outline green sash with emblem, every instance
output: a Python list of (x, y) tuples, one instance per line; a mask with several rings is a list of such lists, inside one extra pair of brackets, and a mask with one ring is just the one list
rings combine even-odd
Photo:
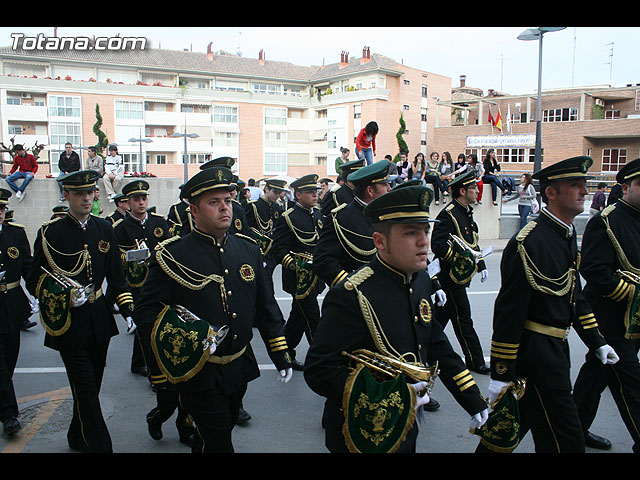
[(148, 261), (136, 261), (126, 262), (125, 269), (125, 273), (127, 281), (130, 287), (138, 288), (143, 286), (149, 272)]
[(175, 384), (189, 380), (201, 370), (209, 358), (209, 347), (215, 336), (215, 332), (209, 323), (200, 319), (192, 319), (185, 321), (171, 306), (166, 305), (158, 315), (151, 334), (151, 346), (160, 369), (170, 382)]
[(632, 339), (640, 338), (640, 289), (638, 284), (631, 283), (629, 287), (627, 306), (624, 317), (625, 327), (625, 338)]
[(486, 422), (480, 429), (477, 428), (471, 432), (481, 437), (480, 442), (490, 450), (500, 453), (510, 453), (517, 447), (520, 441), (520, 429), (519, 400), (525, 392), (525, 381), (519, 378), (515, 383), (505, 388), (498, 398), (494, 402), (492, 410)]
[(40, 316), (41, 322), (47, 333), (52, 336), (59, 336), (64, 334), (69, 328), (71, 324), (71, 306), (72, 286), (64, 287), (50, 276), (45, 274), (41, 276), (36, 288), (37, 296), (40, 306)]
[(254, 239), (257, 243), (263, 255), (266, 255), (269, 251), (272, 245), (273, 241), (272, 239), (262, 233), (257, 229), (251, 226), (252, 235)]
[(308, 296), (316, 285), (318, 278), (317, 276), (309, 255), (295, 254), (296, 289), (295, 296), (296, 299), (302, 299)]
[(476, 266), (475, 257), (470, 249), (463, 246), (457, 241), (453, 240), (452, 243), (452, 250), (453, 254), (450, 271), (450, 278), (457, 284), (464, 284), (468, 283), (476, 272)]
[(346, 382), (343, 397), (343, 408), (345, 419), (342, 431), (346, 445), (351, 453), (394, 453), (406, 438), (407, 434), (415, 422), (415, 407), (416, 397), (414, 391), (408, 384), (405, 375), (401, 374), (391, 380), (381, 381), (376, 380), (365, 365), (359, 363), (350, 374)]

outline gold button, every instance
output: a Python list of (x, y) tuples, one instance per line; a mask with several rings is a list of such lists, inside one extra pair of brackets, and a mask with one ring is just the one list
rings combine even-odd
[(237, 318), (237, 314), (235, 313), (236, 312), (232, 313), (231, 317), (234, 319)]
[(238, 337), (236, 336), (238, 335), (234, 335), (233, 338), (235, 340), (237, 340)]
[(410, 286), (409, 291), (409, 293), (412, 294), (413, 292), (413, 290)]
[(414, 322), (418, 322), (418, 316), (414, 316)]
[(232, 295), (232, 291), (230, 290), (227, 292), (228, 296), (231, 296)]
[(229, 273), (228, 269), (225, 269), (224, 272), (225, 275)]
[(224, 253), (224, 249), (222, 248), (220, 248), (220, 253)]

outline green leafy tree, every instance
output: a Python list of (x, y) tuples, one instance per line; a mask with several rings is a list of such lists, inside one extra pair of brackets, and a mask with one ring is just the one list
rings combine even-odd
[(403, 135), (406, 130), (406, 124), (403, 117), (402, 112), (399, 119), (400, 127), (396, 134), (396, 137), (398, 145), (398, 152), (394, 158), (394, 162), (398, 162), (400, 158), (400, 153), (408, 153), (408, 147), (403, 137)]
[(95, 146), (97, 154), (104, 158), (104, 151), (107, 147), (109, 142), (106, 135), (100, 128), (103, 123), (103, 119), (100, 113), (100, 109), (98, 104), (96, 104), (95, 113), (96, 111), (96, 118), (97, 120), (93, 127), (94, 134), (98, 137), (98, 141)]

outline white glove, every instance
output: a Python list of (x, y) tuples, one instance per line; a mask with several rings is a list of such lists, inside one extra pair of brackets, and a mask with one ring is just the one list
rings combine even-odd
[(487, 421), (489, 413), (488, 408), (487, 408), (482, 411), (471, 416), (470, 423), (470, 428), (473, 432), (476, 429), (480, 429), (484, 424)]
[(88, 298), (85, 293), (84, 290), (73, 290), (71, 293), (71, 307), (79, 307), (83, 305), (88, 299)]
[(447, 301), (447, 297), (445, 293), (442, 289), (435, 291), (435, 295), (437, 300), (436, 304), (439, 306), (443, 306), (446, 302)]
[(132, 318), (130, 317), (125, 317), (125, 321), (127, 322), (127, 333), (131, 334), (132, 333), (134, 332), (137, 327)]
[(288, 369), (281, 370), (279, 371), (279, 375), (278, 380), (282, 383), (288, 383), (292, 377), (293, 372), (293, 368), (286, 368)]
[(411, 385), (411, 386), (416, 394), (416, 400), (415, 409), (419, 411), (424, 405), (428, 404), (430, 400), (429, 395), (425, 393), (422, 397), (417, 393), (427, 388), (427, 382), (422, 381)]
[(490, 380), (488, 390), (489, 405), (492, 405), (496, 399), (500, 394), (504, 388), (510, 386), (513, 382), (507, 382), (491, 379)]
[(30, 302), (31, 310), (31, 314), (34, 314), (39, 312), (39, 302), (37, 298), (36, 298), (32, 301), (34, 302)]
[(598, 348), (595, 352), (596, 357), (604, 364), (614, 364), (618, 362), (619, 358), (615, 351), (612, 347), (607, 344), (603, 346)]
[(489, 270), (485, 269), (481, 271), (480, 272), (481, 278), (481, 282), (485, 282), (488, 278), (488, 271)]

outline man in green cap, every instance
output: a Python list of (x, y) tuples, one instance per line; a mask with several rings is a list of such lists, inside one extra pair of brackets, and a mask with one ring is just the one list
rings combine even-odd
[[(40, 228), (34, 244), (33, 259), (26, 282), (27, 289), (34, 297), (39, 298), (41, 322), (46, 331), (45, 346), (59, 351), (66, 370), (74, 400), (73, 414), (67, 435), (69, 446), (73, 449), (88, 452), (112, 453), (112, 443), (100, 406), (99, 395), (110, 339), (119, 332), (101, 287), (105, 280), (113, 294), (123, 318), (132, 326), (133, 299), (123, 274), (116, 236), (110, 223), (106, 220), (90, 214), (95, 187), (99, 174), (92, 169), (70, 173), (61, 179), (64, 197), (68, 202), (69, 209), (66, 215), (47, 222)], [(80, 287), (68, 285), (65, 277), (80, 285)]]
[(585, 280), (584, 297), (592, 308), (603, 336), (620, 357), (620, 361), (614, 365), (603, 364), (593, 351), (589, 351), (574, 384), (573, 396), (577, 406), (585, 437), (586, 446), (601, 449), (611, 449), (611, 442), (588, 431), (596, 415), (602, 391), (608, 386), (626, 427), (634, 442), (632, 452), (640, 452), (640, 365), (638, 361), (638, 340), (640, 333), (637, 322), (639, 309), (640, 277), (640, 251), (637, 246), (640, 235), (640, 157), (624, 165), (616, 176), (616, 182), (622, 186), (624, 196), (590, 219), (585, 229), (581, 245), (580, 273)]
[(105, 218), (113, 224), (122, 219), (127, 215), (130, 209), (127, 196), (121, 193), (115, 194), (112, 198), (116, 208), (113, 213), (112, 213)]
[[(412, 186), (392, 191), (375, 199), (365, 207), (364, 213), (372, 223), (374, 244), (377, 251), (371, 262), (351, 273), (327, 293), (322, 306), (322, 317), (305, 361), (305, 380), (312, 390), (325, 398), (325, 443), (330, 452), (415, 452), (418, 424), (423, 405), (429, 402), (429, 392), (435, 378), (427, 366), (439, 362), (440, 378), (455, 399), (471, 416), (471, 428), (483, 425), (488, 415), (487, 406), (474, 379), (448, 341), (440, 325), (433, 321), (431, 298), (431, 282), (427, 273), (430, 220), (428, 209), (432, 193), (426, 187)], [(366, 362), (381, 365), (397, 361), (401, 366), (379, 378), (375, 369), (361, 368)], [(386, 404), (385, 413), (375, 405)]]
[(350, 161), (345, 163), (340, 166), (340, 175), (343, 181), (343, 184), (338, 184), (326, 194), (322, 202), (321, 211), (323, 217), (327, 217), (333, 209), (342, 204), (349, 203), (353, 200), (354, 196), (353, 184), (348, 179), (349, 175), (363, 167), (365, 160), (363, 158)]
[[(136, 306), (141, 331), (150, 341), (158, 367), (178, 392), (180, 404), (193, 419), (197, 429), (191, 452), (234, 452), (231, 435), (248, 383), (261, 375), (251, 345), (254, 321), (283, 383), (291, 379), (291, 363), (283, 331), (283, 317), (267, 281), (260, 249), (250, 237), (228, 231), (232, 221), (232, 174), (229, 168), (214, 166), (196, 173), (183, 187), (184, 193), (189, 200), (195, 226), (191, 233), (183, 237), (174, 236), (158, 245), (153, 254), (149, 275)], [(177, 331), (192, 328), (195, 334), (202, 325), (217, 339), (196, 350), (189, 349), (191, 333)], [(167, 321), (179, 305), (188, 311), (185, 321), (179, 320), (174, 327)], [(188, 370), (183, 370), (180, 363), (174, 363), (171, 359), (188, 359), (194, 356), (195, 360)], [(162, 336), (166, 327), (174, 334)], [(226, 336), (217, 335), (226, 330)]]
[(310, 344), (320, 317), (317, 295), (324, 289), (324, 283), (318, 278), (313, 262), (316, 246), (322, 226), (322, 215), (316, 207), (318, 195), (318, 174), (308, 174), (290, 183), (294, 191), (295, 204), (281, 215), (276, 223), (272, 249), (274, 258), (282, 267), (282, 286), (284, 291), (292, 295), (292, 305), (290, 314), (285, 327), (285, 336), (291, 351), (294, 370), (303, 370), (303, 364), (295, 359), (295, 350), (304, 334)]
[[(533, 177), (539, 181), (542, 200), (546, 204), (537, 218), (531, 221), (509, 241), (503, 253), (500, 267), (502, 284), (495, 302), (491, 346), (491, 377), (488, 391), (490, 405), (521, 378), (526, 380), (525, 392), (518, 402), (520, 418), (519, 435), (520, 440), (530, 430), (532, 434), (536, 453), (584, 453), (585, 439), (575, 403), (572, 397), (572, 385), (570, 375), (570, 356), (567, 338), (571, 326), (593, 354), (603, 363), (614, 364), (619, 358), (600, 333), (597, 321), (591, 307), (584, 298), (578, 271), (579, 261), (574, 218), (584, 210), (587, 172), (593, 162), (590, 157), (574, 157), (559, 162), (534, 173)], [(489, 451), (486, 438), (478, 447), (478, 451)]]
[(476, 178), (472, 171), (457, 177), (450, 184), (452, 200), (437, 216), (438, 222), (434, 228), (431, 243), (431, 247), (440, 265), (441, 270), (438, 278), (446, 295), (447, 301), (444, 306), (436, 308), (436, 318), (444, 328), (450, 320), (456, 336), (461, 347), (468, 368), (476, 373), (489, 374), (489, 369), (486, 365), (483, 350), (473, 324), (470, 303), (466, 291), (475, 273), (480, 272), (482, 282), (486, 281), (488, 272), (479, 247), (478, 227), (473, 218), (473, 208), (478, 192)]

